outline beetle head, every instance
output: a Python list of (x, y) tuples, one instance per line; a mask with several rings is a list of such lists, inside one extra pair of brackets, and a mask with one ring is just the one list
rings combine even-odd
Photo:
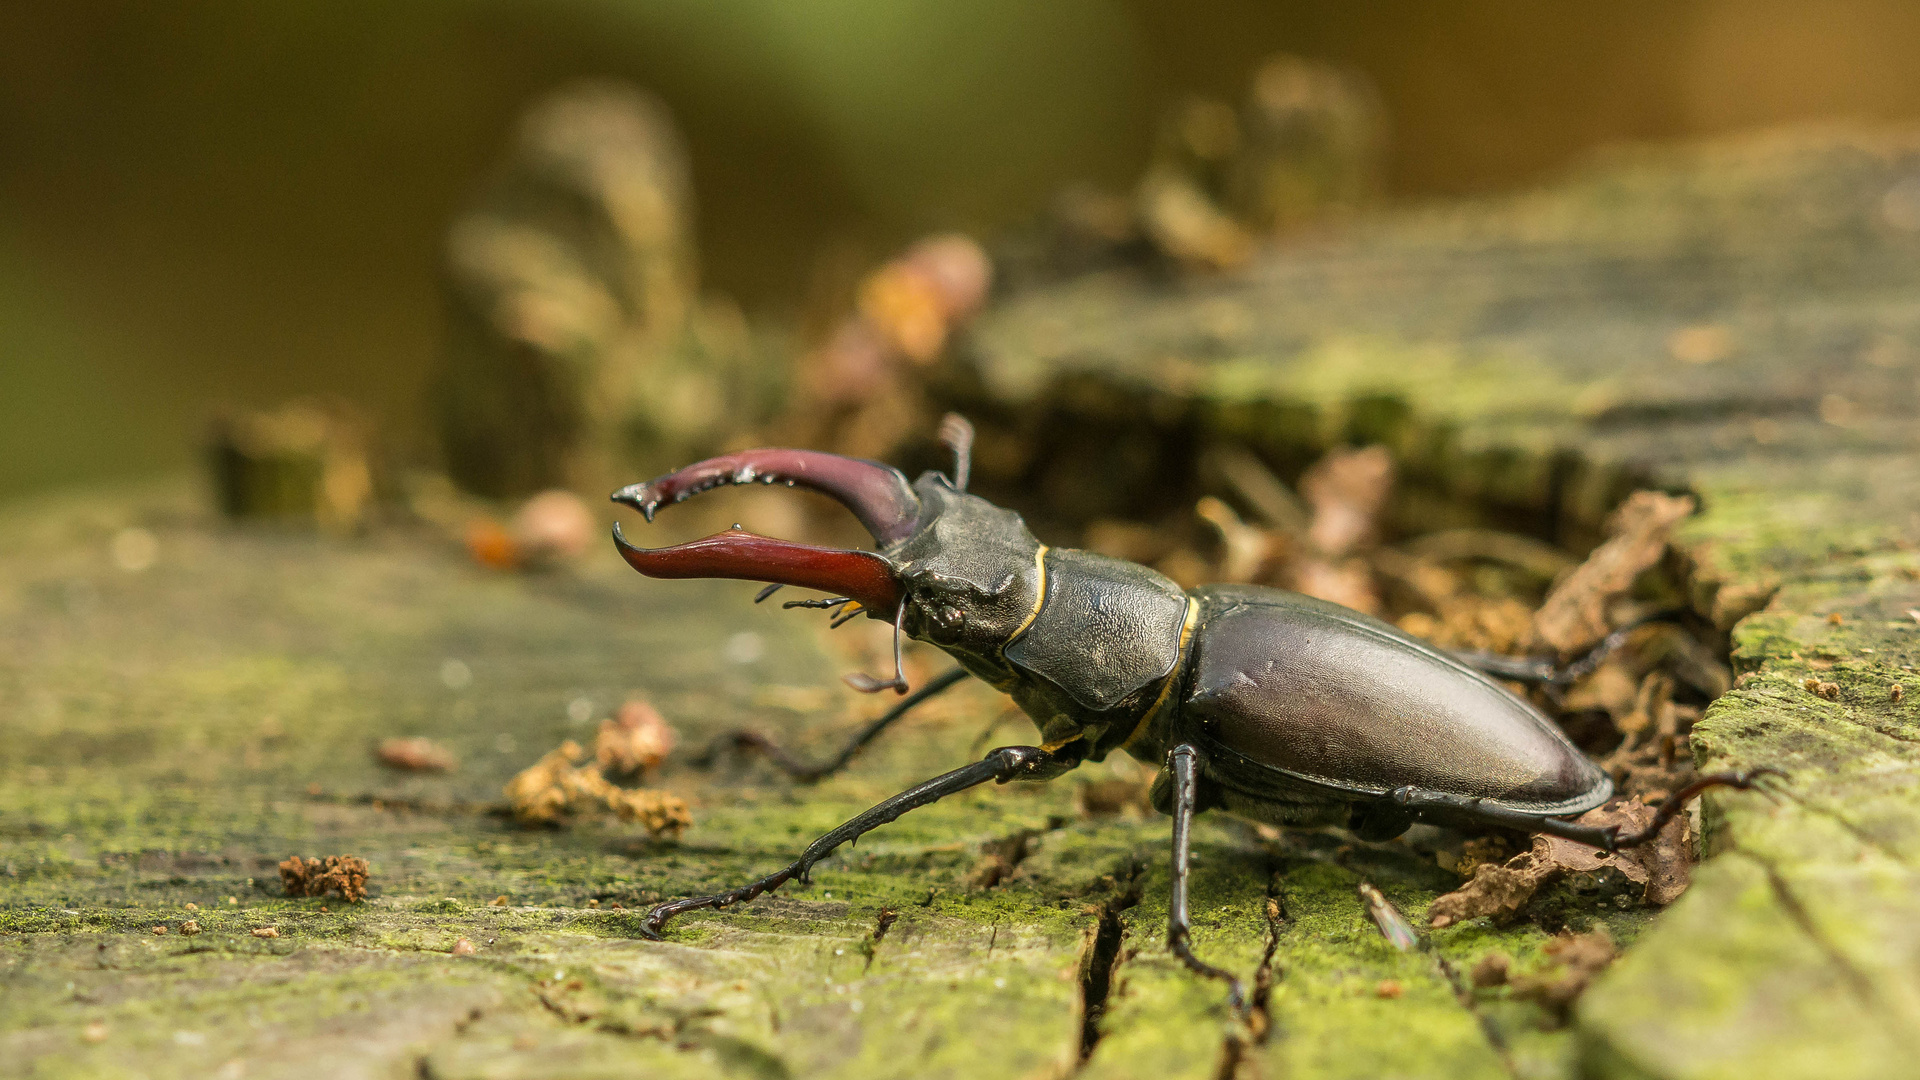
[(835, 498), (855, 514), (875, 540), (874, 551), (815, 547), (734, 530), (661, 550), (636, 547), (615, 526), (615, 542), (630, 565), (648, 576), (736, 578), (818, 589), (854, 599), (873, 617), (900, 623), (910, 635), (930, 641), (978, 667), (1001, 668), (1000, 648), (1027, 622), (1040, 600), (1039, 544), (1016, 514), (957, 490), (945, 475), (931, 471), (911, 485), (900, 471), (880, 463), (814, 451), (763, 448), (714, 458), (616, 492), (612, 499), (640, 510), (650, 521), (658, 510), (720, 485), (758, 483), (808, 487)]

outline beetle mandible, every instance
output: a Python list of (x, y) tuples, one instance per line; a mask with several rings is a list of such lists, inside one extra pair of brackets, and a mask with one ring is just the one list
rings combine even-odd
[(649, 912), (643, 931), (651, 938), (677, 913), (744, 902), (799, 877), (835, 848), (917, 807), (984, 783), (1049, 779), (1118, 750), (1159, 769), (1150, 801), (1173, 819), (1169, 947), (1195, 973), (1228, 981), (1236, 1007), (1244, 1000), (1238, 979), (1193, 955), (1187, 910), (1189, 837), (1194, 814), (1212, 806), (1273, 825), (1344, 826), (1364, 840), (1389, 840), (1417, 821), (1456, 826), (1497, 826), (1563, 837), (1610, 851), (1645, 843), (1696, 795), (1712, 786), (1751, 787), (1759, 772), (1705, 774), (1664, 800), (1647, 828), (1627, 834), (1570, 820), (1610, 799), (1613, 783), (1548, 717), (1459, 659), (1352, 609), (1273, 588), (1225, 584), (1185, 590), (1147, 566), (1039, 542), (1018, 515), (966, 492), (971, 429), (951, 416), (941, 435), (957, 455), (954, 475), (930, 471), (913, 482), (888, 465), (805, 449), (757, 449), (716, 457), (613, 494), (645, 516), (719, 485), (758, 483), (799, 485), (831, 496), (853, 512), (876, 541), (874, 551), (815, 547), (734, 530), (660, 550), (632, 546), (616, 524), (613, 539), (629, 565), (652, 578), (742, 578), (772, 583), (759, 600), (783, 585), (828, 591), (833, 598), (788, 603), (889, 620), (895, 627), (894, 678), (848, 675), (857, 690), (908, 692), (898, 655), (901, 635), (934, 644), (959, 662), (877, 721), (829, 765), (808, 770), (763, 744), (789, 771), (809, 780), (837, 767), (914, 704), (972, 675), (1009, 695), (1039, 728), (1040, 745), (1009, 746), (888, 799), (817, 840), (791, 865), (730, 892), (660, 904)]

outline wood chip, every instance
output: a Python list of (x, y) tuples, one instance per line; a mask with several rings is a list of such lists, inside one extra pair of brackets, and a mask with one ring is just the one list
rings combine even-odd
[(445, 772), (453, 770), (458, 763), (449, 751), (425, 737), (388, 738), (381, 742), (377, 751), (377, 759), (386, 767), (415, 772)]
[(280, 934), (276, 927), (263, 927), (251, 930), (251, 935), (257, 938), (278, 938)]

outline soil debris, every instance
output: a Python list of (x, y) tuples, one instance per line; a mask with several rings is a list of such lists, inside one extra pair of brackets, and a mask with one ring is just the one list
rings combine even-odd
[(644, 776), (659, 766), (678, 742), (678, 731), (665, 720), (653, 705), (644, 699), (636, 697), (625, 701), (614, 718), (602, 720), (595, 740), (594, 757), (606, 776), (623, 778)]
[(1511, 960), (1506, 954), (1495, 952), (1485, 956), (1473, 966), (1470, 976), (1473, 986), (1478, 989), (1485, 989), (1506, 985), (1509, 979)]
[(185, 936), (193, 936), (198, 934), (201, 929), (196, 920), (187, 920), (181, 924), (180, 933)]
[(624, 821), (641, 824), (652, 837), (677, 838), (691, 823), (690, 811), (682, 798), (658, 790), (621, 788), (610, 781), (602, 773), (598, 762), (576, 767), (586, 752), (570, 739), (509, 781), (504, 790), (515, 819), (525, 825), (559, 826), (595, 811), (609, 811)]
[(1675, 496), (1655, 491), (1634, 492), (1611, 517), (1608, 528), (1610, 537), (1551, 591), (1534, 618), (1534, 631), (1539, 641), (1569, 659), (1601, 641), (1613, 629), (1608, 608), (1626, 594), (1640, 574), (1655, 565), (1664, 555), (1673, 528), (1697, 508), (1693, 496)]
[(477, 949), (471, 939), (463, 936), (456, 941), (449, 951), (452, 956), (470, 956), (476, 953)]
[(272, 939), (281, 936), (276, 927), (262, 927), (251, 930), (251, 935), (257, 938)]
[(1435, 929), (1441, 929), (1472, 918), (1491, 915), (1498, 921), (1510, 918), (1530, 900), (1546, 875), (1532, 852), (1524, 852), (1503, 864), (1483, 863), (1476, 867), (1470, 880), (1460, 888), (1436, 898), (1428, 910), (1429, 925)]
[(1151, 809), (1148, 797), (1149, 784), (1115, 777), (1092, 780), (1077, 785), (1075, 789), (1075, 809), (1081, 817), (1105, 817), (1123, 814), (1146, 816)]
[(1810, 677), (1802, 681), (1802, 686), (1809, 693), (1829, 701), (1838, 700), (1840, 687), (1837, 683), (1822, 680), (1816, 677)]
[[(1690, 824), (1685, 814), (1670, 820), (1655, 841), (1609, 854), (1571, 840), (1545, 836), (1535, 837), (1534, 855), (1559, 871), (1592, 872), (1611, 866), (1642, 888), (1645, 902), (1663, 907), (1679, 897), (1689, 885), (1693, 861)], [(1617, 826), (1622, 833), (1634, 832), (1649, 825), (1656, 814), (1654, 808), (1638, 800), (1615, 799), (1577, 819), (1581, 825)]]
[[(1428, 911), (1429, 924), (1437, 930), (1476, 917), (1491, 916), (1497, 924), (1516, 919), (1541, 888), (1567, 874), (1591, 874), (1613, 869), (1637, 889), (1640, 901), (1661, 907), (1674, 901), (1689, 885), (1693, 859), (1689, 821), (1682, 815), (1670, 821), (1653, 842), (1610, 854), (1572, 840), (1542, 835), (1534, 835), (1531, 849), (1501, 863), (1481, 862), (1473, 867), (1471, 878), (1458, 889), (1436, 898)], [(1624, 834), (1647, 826), (1656, 814), (1654, 808), (1634, 799), (1615, 799), (1575, 819), (1580, 825), (1615, 826)]]
[(1569, 932), (1562, 933), (1544, 947), (1553, 963), (1538, 973), (1512, 977), (1510, 983), (1514, 996), (1542, 1004), (1562, 1023), (1567, 1020), (1573, 1005), (1593, 980), (1611, 964), (1619, 953), (1604, 925), (1596, 925), (1590, 932), (1576, 934)]
[(582, 555), (601, 536), (598, 521), (583, 499), (569, 490), (551, 489), (532, 496), (516, 511), (508, 528), (517, 566), (530, 569), (547, 568)]
[(280, 863), (278, 867), (286, 895), (290, 897), (322, 897), (336, 894), (349, 903), (357, 903), (365, 898), (369, 871), (368, 860), (350, 855), (332, 855), (323, 859), (294, 855)]
[(1010, 879), (1021, 864), (1032, 853), (1033, 841), (1038, 834), (1037, 830), (1023, 829), (1008, 836), (986, 842), (981, 845), (981, 856), (969, 873), (965, 883), (970, 888), (983, 890), (992, 888)]
[(380, 742), (376, 756), (380, 763), (388, 767), (410, 772), (448, 772), (457, 767), (457, 761), (449, 751), (426, 737), (390, 738)]

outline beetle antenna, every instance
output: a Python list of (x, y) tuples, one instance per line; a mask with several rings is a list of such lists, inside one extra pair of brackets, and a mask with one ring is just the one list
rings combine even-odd
[(758, 592), (754, 599), (753, 603), (758, 604), (768, 599), (778, 591), (785, 586), (783, 583), (775, 583), (767, 586)]
[(955, 454), (955, 463), (953, 480), (956, 491), (965, 492), (969, 483), (971, 450), (974, 439), (974, 429), (970, 422), (957, 412), (949, 412), (942, 419), (939, 430), (939, 440)]
[(902, 644), (904, 618), (906, 609), (906, 598), (902, 596), (893, 627), (893, 646), (895, 669), (894, 678), (886, 681), (878, 680), (861, 672), (849, 673), (842, 677), (846, 683), (859, 692), (874, 693), (889, 689), (895, 690), (898, 694), (905, 695), (908, 691), (908, 684), (904, 676)]
[(865, 609), (856, 601), (845, 611), (839, 614), (830, 625), (829, 629), (837, 629), (858, 615)]

